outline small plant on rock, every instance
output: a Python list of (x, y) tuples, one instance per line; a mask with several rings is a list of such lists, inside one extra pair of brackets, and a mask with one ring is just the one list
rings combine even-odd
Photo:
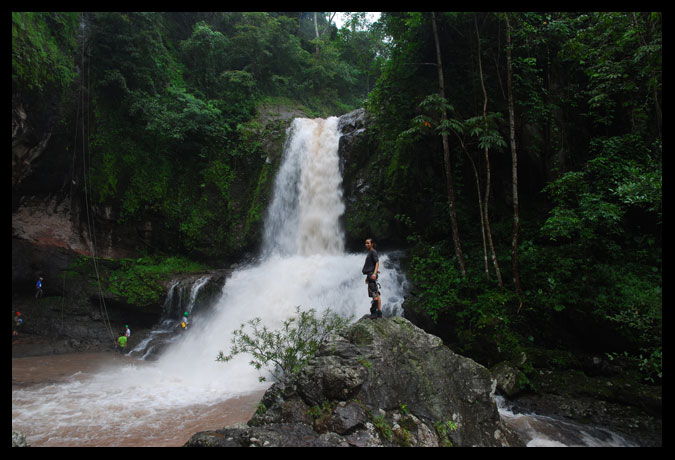
[[(215, 360), (227, 362), (240, 353), (250, 353), (253, 357), (251, 363), (256, 369), (267, 368), (277, 380), (281, 375), (291, 375), (300, 371), (315, 354), (329, 334), (349, 324), (352, 318), (343, 318), (329, 309), (324, 312), (321, 317), (316, 317), (316, 310), (301, 311), (299, 305), (296, 309), (297, 316), (285, 320), (280, 330), (271, 330), (266, 326), (262, 324), (261, 319), (257, 317), (241, 325), (240, 329), (236, 330), (232, 339), (231, 354), (225, 355), (221, 350)], [(247, 325), (253, 330), (249, 333), (245, 331)], [(266, 380), (264, 376), (259, 376), (261, 382)]]

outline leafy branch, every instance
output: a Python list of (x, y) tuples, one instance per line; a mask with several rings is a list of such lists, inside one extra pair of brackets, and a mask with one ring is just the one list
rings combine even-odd
[[(281, 375), (291, 375), (300, 371), (315, 354), (321, 345), (331, 333), (349, 324), (351, 318), (343, 318), (329, 309), (323, 312), (321, 317), (316, 317), (316, 310), (301, 311), (298, 305), (295, 310), (297, 315), (284, 321), (282, 327), (277, 330), (271, 330), (263, 324), (261, 318), (257, 317), (249, 321), (234, 332), (230, 354), (226, 355), (221, 350), (215, 360), (227, 363), (238, 354), (245, 353), (252, 355), (251, 365), (259, 370), (265, 366), (277, 380)], [(260, 376), (259, 381), (266, 381), (265, 377)], [(248, 325), (250, 332), (245, 331)]]

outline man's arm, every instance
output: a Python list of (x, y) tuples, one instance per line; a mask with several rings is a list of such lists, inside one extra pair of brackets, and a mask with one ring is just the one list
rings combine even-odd
[(373, 274), (373, 279), (376, 279), (379, 269), (379, 260), (378, 260), (375, 265), (375, 268)]

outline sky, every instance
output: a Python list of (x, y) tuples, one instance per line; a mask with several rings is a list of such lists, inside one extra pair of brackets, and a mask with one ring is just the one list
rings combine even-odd
[[(343, 18), (343, 13), (339, 12), (338, 12), (333, 20), (336, 25), (339, 28), (337, 29), (341, 28), (345, 20), (344, 16)], [(371, 23), (376, 21), (379, 17), (380, 16), (380, 12), (368, 12), (367, 15), (368, 19)]]

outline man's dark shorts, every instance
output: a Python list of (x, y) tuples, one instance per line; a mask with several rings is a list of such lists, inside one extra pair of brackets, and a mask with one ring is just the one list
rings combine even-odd
[(372, 298), (379, 296), (380, 294), (377, 283), (377, 279), (373, 280), (370, 275), (367, 276), (368, 284), (368, 296)]

